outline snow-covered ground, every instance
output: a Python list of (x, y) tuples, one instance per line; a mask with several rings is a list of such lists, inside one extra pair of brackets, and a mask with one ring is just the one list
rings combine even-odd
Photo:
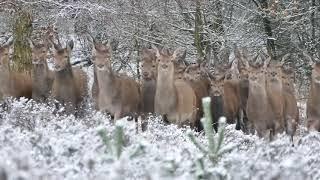
[[(195, 163), (202, 154), (187, 137), (187, 129), (179, 128), (173, 125), (164, 125), (158, 117), (149, 117), (149, 127), (147, 131), (137, 133), (133, 122), (124, 120), (125, 148), (119, 160), (113, 155), (107, 152), (105, 145), (98, 133), (101, 129), (106, 130), (108, 136), (112, 137), (116, 126), (109, 123), (109, 116), (89, 110), (85, 118), (77, 119), (71, 116), (66, 117), (54, 115), (51, 107), (23, 100), (19, 101), (10, 101), (6, 109), (1, 108), (0, 113), (0, 179), (4, 180), (4, 175), (9, 179), (55, 179), (59, 180), (64, 179), (149, 179), (155, 180), (160, 179), (196, 179), (199, 172)], [(288, 136), (280, 135), (276, 140), (270, 143), (251, 135), (245, 135), (241, 132), (234, 130), (234, 125), (227, 125), (225, 133), (225, 140), (222, 147), (233, 147), (232, 151), (225, 154), (220, 158), (217, 164), (213, 165), (209, 160), (205, 159), (204, 163), (205, 169), (210, 175), (209, 179), (320, 179), (320, 133), (306, 133), (304, 128), (299, 128), (295, 142), (295, 147), (291, 147)], [(205, 145), (207, 141), (203, 134), (196, 134), (198, 141)], [(139, 153), (132, 157), (135, 152)]]

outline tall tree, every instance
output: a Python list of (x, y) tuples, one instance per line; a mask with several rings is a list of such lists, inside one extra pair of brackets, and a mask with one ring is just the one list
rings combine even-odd
[(12, 69), (16, 71), (28, 71), (30, 72), (32, 67), (31, 50), (30, 46), (28, 42), (28, 38), (31, 38), (32, 29), (32, 15), (27, 11), (25, 9), (17, 8), (16, 15), (16, 17), (13, 29), (14, 43), (13, 64)]

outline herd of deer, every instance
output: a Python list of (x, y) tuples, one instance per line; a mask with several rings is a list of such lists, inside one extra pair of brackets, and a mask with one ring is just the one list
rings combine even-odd
[[(217, 64), (212, 67), (204, 63), (200, 64), (194, 63), (187, 65), (183, 62), (187, 52), (179, 48), (172, 52), (164, 47), (160, 50), (156, 47), (141, 49), (141, 82), (139, 83), (125, 74), (119, 74), (112, 70), (112, 50), (111, 45), (97, 42), (92, 38), (92, 61), (94, 65), (94, 82), (92, 88), (92, 98), (96, 109), (103, 112), (108, 112), (116, 120), (126, 116), (130, 116), (136, 119), (140, 115), (144, 116), (148, 113), (155, 113), (162, 116), (165, 122), (177, 124), (178, 126), (189, 125), (197, 130), (202, 130), (200, 119), (203, 114), (201, 99), (208, 96), (212, 97), (212, 105), (213, 127), (217, 130), (217, 122), (220, 116), (227, 117), (227, 123), (236, 123), (236, 129), (249, 133), (257, 132), (258, 136), (272, 139), (275, 134), (285, 132), (292, 138), (299, 123), (299, 112), (294, 87), (294, 69), (284, 67), (284, 62), (288, 59), (288, 55), (283, 56), (282, 61), (274, 61), (261, 54), (262, 63), (252, 62), (246, 49), (235, 48), (235, 58), (231, 63)], [(0, 99), (11, 96), (31, 98), (36, 101), (45, 102), (52, 98), (64, 105), (67, 113), (75, 113), (83, 107), (84, 101), (88, 95), (87, 74), (78, 67), (72, 67), (70, 60), (71, 52), (74, 45), (72, 40), (67, 42), (64, 48), (50, 40), (35, 44), (29, 40), (32, 51), (32, 57), (33, 67), (31, 75), (11, 71), (9, 53), (11, 42), (0, 47)], [(315, 61), (312, 57), (305, 53), (304, 54), (312, 63), (311, 87), (307, 104), (307, 126), (309, 130), (320, 131), (320, 63)], [(48, 54), (50, 47), (53, 47), (54, 72), (48, 68)]]

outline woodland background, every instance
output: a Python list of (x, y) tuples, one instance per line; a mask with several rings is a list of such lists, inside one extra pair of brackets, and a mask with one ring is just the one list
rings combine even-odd
[[(88, 32), (98, 39), (111, 41), (114, 49), (114, 64), (117, 71), (130, 71), (136, 78), (140, 76), (138, 63), (140, 59), (139, 54), (142, 47), (148, 47), (153, 44), (170, 48), (184, 47), (187, 51), (186, 61), (205, 61), (213, 63), (217, 61), (229, 61), (228, 55), (232, 52), (235, 45), (248, 48), (253, 57), (264, 47), (276, 60), (285, 54), (290, 53), (289, 65), (296, 68), (299, 91), (306, 85), (310, 71), (309, 63), (302, 57), (302, 52), (306, 51), (316, 57), (320, 55), (320, 0), (206, 0), (0, 0), (0, 30), (1, 36), (13, 35), (15, 39), (15, 49), (28, 49), (25, 38), (41, 39), (44, 29), (53, 24), (62, 41), (72, 38), (76, 39), (78, 47), (74, 53), (82, 61), (87, 62), (84, 64), (90, 65), (91, 44), (87, 40)], [(28, 60), (31, 56), (17, 51), (14, 55), (14, 60), (23, 62), (24, 66), (32, 67)]]

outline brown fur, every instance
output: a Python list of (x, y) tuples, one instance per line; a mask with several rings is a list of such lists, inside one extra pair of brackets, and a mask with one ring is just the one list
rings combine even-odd
[(236, 46), (235, 53), (235, 58), (239, 61), (238, 66), (239, 71), (240, 75), (239, 87), (240, 93), (240, 103), (241, 113), (242, 117), (240, 117), (242, 120), (244, 124), (243, 132), (248, 133), (248, 120), (246, 110), (248, 97), (249, 91), (248, 69), (246, 67), (246, 62), (247, 64), (249, 59), (247, 50), (244, 47), (241, 54), (239, 50)]
[(141, 86), (142, 106), (143, 106), (142, 111), (145, 113), (153, 113), (154, 111), (154, 101), (156, 89), (157, 68), (156, 56), (156, 52), (152, 49), (145, 49), (145, 47), (142, 51), (142, 58), (141, 67), (142, 77)]
[[(94, 43), (93, 53), (95, 58), (94, 63), (96, 68), (99, 91), (97, 103), (98, 102), (100, 112), (101, 111), (109, 112), (112, 116), (113, 114), (115, 121), (123, 117), (130, 115), (136, 115), (136, 113), (139, 113), (140, 103), (140, 95), (139, 86), (137, 82), (127, 76), (115, 74), (111, 68), (111, 62), (112, 50), (110, 45), (106, 45)], [(134, 117), (137, 118), (137, 116)]]
[(33, 65), (32, 72), (32, 96), (33, 100), (41, 102), (44, 102), (49, 98), (54, 76), (52, 71), (50, 70), (49, 70), (47, 62), (48, 56), (47, 57), (48, 52), (48, 48), (46, 44), (38, 44), (34, 45), (34, 44), (31, 40), (30, 43), (32, 50), (32, 61)]
[(299, 111), (295, 94), (294, 85), (293, 86), (294, 81), (293, 79), (294, 77), (293, 70), (289, 70), (289, 71), (282, 68), (282, 81), (283, 87), (284, 107), (284, 116), (286, 124), (286, 132), (292, 137), (294, 136), (297, 126), (299, 123)]
[(272, 117), (274, 121), (275, 129), (274, 128), (274, 133), (281, 133), (285, 131), (284, 109), (284, 101), (282, 83), (282, 73), (281, 66), (280, 64), (275, 62), (271, 62), (267, 69), (266, 84), (266, 88), (269, 104), (271, 108), (270, 115), (274, 115), (274, 117)]
[(240, 115), (240, 104), (241, 106), (240, 99), (240, 90), (239, 83), (240, 81), (238, 67), (237, 69), (238, 60), (236, 59), (229, 65), (228, 66), (224, 65), (224, 67), (220, 67), (220, 69), (223, 69), (225, 78), (224, 81), (224, 90), (223, 94), (224, 108), (224, 114), (227, 119), (227, 123), (235, 123), (237, 124), (236, 129), (240, 131), (241, 126)]
[(32, 83), (30, 75), (29, 75), (25, 73), (11, 72), (9, 66), (9, 52), (10, 46), (3, 46), (5, 47), (0, 47), (0, 85), (1, 83), (0, 90), (0, 99), (7, 97), (15, 97), (13, 98), (25, 97), (31, 99), (32, 95)]
[(81, 69), (76, 67), (72, 69), (70, 62), (70, 54), (73, 47), (73, 41), (68, 43), (66, 48), (62, 49), (56, 49), (54, 53), (54, 58), (55, 68), (54, 79), (52, 87), (52, 97), (58, 101), (65, 106), (67, 114), (77, 114), (82, 106), (86, 96), (88, 95), (87, 88), (87, 75)]
[(224, 106), (225, 114), (228, 123), (235, 123), (235, 120), (239, 118), (240, 106), (240, 94), (239, 81), (240, 81), (238, 73), (233, 70), (229, 69), (232, 71), (227, 72), (224, 83)]
[(218, 130), (218, 122), (220, 117), (224, 116), (224, 99), (223, 101), (224, 93), (224, 74), (214, 74), (216, 75), (211, 75), (211, 80), (210, 84), (209, 95), (211, 98), (211, 110), (212, 114), (213, 126), (216, 131)]
[[(196, 64), (192, 64), (187, 67), (184, 73), (184, 78), (191, 86), (194, 90), (196, 94), (197, 100), (198, 102), (196, 103), (200, 105), (198, 109), (197, 115), (198, 115), (197, 119), (201, 119), (199, 118), (203, 117), (203, 110), (201, 105), (202, 103), (202, 98), (209, 96), (209, 92), (210, 82), (201, 68), (199, 64), (195, 63)], [(198, 127), (198, 130), (202, 130), (202, 127)], [(200, 124), (200, 122), (196, 123), (199, 124)]]
[(311, 84), (309, 93), (309, 97), (307, 103), (307, 126), (309, 130), (320, 131), (320, 98), (319, 94), (320, 90), (320, 63), (318, 62), (312, 64), (312, 69), (313, 67), (311, 78)]
[(180, 126), (187, 124), (191, 125), (191, 127), (196, 127), (197, 119), (197, 108), (199, 108), (196, 94), (192, 87), (187, 82), (182, 79), (175, 80), (175, 63), (177, 55), (177, 50), (171, 55), (161, 52), (161, 54), (157, 48), (157, 53), (156, 53), (158, 61), (158, 72), (156, 93), (155, 100), (155, 112), (166, 117), (166, 118), (170, 123), (174, 123)]
[(97, 75), (96, 68), (94, 65), (93, 70), (94, 74), (94, 78), (92, 88), (91, 90), (93, 103), (95, 110), (99, 110), (99, 106), (97, 101), (99, 94), (99, 88)]
[(274, 133), (274, 122), (271, 108), (269, 104), (266, 88), (266, 70), (264, 66), (250, 66), (247, 63), (246, 67), (249, 73), (249, 91), (246, 110), (248, 118), (248, 127), (251, 134), (255, 129), (257, 132), (259, 137), (263, 137), (267, 138)]

